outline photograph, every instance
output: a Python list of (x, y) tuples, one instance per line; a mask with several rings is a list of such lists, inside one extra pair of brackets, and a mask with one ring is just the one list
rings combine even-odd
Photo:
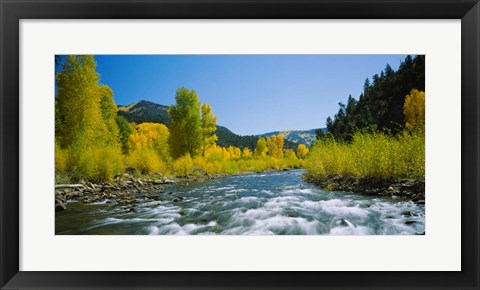
[(0, 169), (1, 253), (0, 290), (7, 289), (350, 289), (479, 289), (480, 169), (480, 0), (444, 1), (363, 0), (261, 1), (68, 0), (0, 1), (2, 15), (0, 93)]
[(55, 55), (54, 101), (55, 161), (55, 235), (410, 235), (425, 235), (425, 131), (425, 55), (411, 54), (204, 54), (120, 55), (97, 54), (93, 55)]

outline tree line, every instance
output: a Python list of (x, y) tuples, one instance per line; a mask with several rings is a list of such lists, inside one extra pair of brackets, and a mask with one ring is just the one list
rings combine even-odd
[(389, 65), (379, 74), (374, 75), (371, 82), (367, 79), (364, 85), (364, 90), (357, 101), (350, 94), (346, 105), (340, 103), (338, 113), (332, 118), (327, 118), (327, 132), (316, 131), (317, 140), (305, 162), (308, 180), (319, 180), (334, 175), (365, 177), (396, 178), (407, 178), (422, 179), (425, 175), (425, 57), (420, 55), (415, 57), (407, 56), (396, 72)]
[(111, 180), (115, 174), (122, 173), (128, 167), (139, 174), (159, 173), (164, 175), (177, 176), (189, 175), (196, 168), (200, 168), (209, 173), (227, 173), (231, 174), (244, 171), (253, 171), (276, 170), (302, 166), (302, 162), (309, 152), (305, 145), (298, 145), (297, 151), (283, 147), (285, 142), (282, 134), (265, 138), (258, 138), (254, 150), (246, 146), (242, 148), (232, 146), (224, 147), (217, 145), (216, 124), (217, 120), (210, 104), (202, 103), (195, 91), (183, 87), (176, 90), (175, 104), (168, 109), (169, 127), (159, 123), (131, 123), (118, 114), (118, 109), (113, 99), (113, 91), (106, 85), (100, 83), (99, 75), (96, 71), (96, 64), (93, 56), (85, 55), (72, 55), (67, 57), (56, 77), (57, 85), (57, 94), (55, 100), (55, 158), (56, 178), (71, 181), (87, 180), (96, 181)]
[[(326, 122), (327, 128), (327, 133), (338, 139), (351, 141), (354, 133), (359, 131), (366, 132), (378, 131), (393, 134), (400, 132), (404, 129), (406, 123), (404, 111), (405, 99), (412, 89), (420, 91), (425, 91), (425, 55), (418, 55), (414, 57), (408, 55), (395, 72), (387, 63), (384, 70), (373, 76), (371, 81), (367, 78), (363, 87), (363, 91), (360, 95), (357, 100), (350, 95), (347, 100), (346, 104), (339, 102), (339, 109), (333, 118), (328, 117)], [(317, 132), (317, 136), (321, 139), (324, 135), (323, 132)]]

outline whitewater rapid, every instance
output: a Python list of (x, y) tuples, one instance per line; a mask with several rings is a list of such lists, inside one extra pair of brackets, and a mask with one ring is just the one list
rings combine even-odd
[[(89, 234), (152, 235), (342, 235), (406, 235), (425, 234), (425, 207), (406, 200), (387, 197), (373, 197), (341, 192), (327, 192), (302, 180), (303, 169), (288, 171), (235, 176), (199, 183), (192, 183), (186, 186), (174, 185), (168, 186), (161, 192), (150, 194), (162, 197), (161, 201), (139, 199), (133, 211), (128, 211), (126, 206), (111, 204), (106, 200), (95, 204), (71, 203), (67, 211), (56, 214), (56, 234)], [(184, 197), (181, 201), (174, 202), (173, 197)]]

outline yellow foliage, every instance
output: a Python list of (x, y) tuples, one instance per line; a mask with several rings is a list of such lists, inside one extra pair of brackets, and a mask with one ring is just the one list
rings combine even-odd
[(127, 166), (135, 169), (141, 173), (146, 174), (156, 172), (165, 173), (165, 165), (160, 159), (158, 155), (152, 148), (146, 147), (142, 147), (135, 150), (131, 151), (129, 155), (126, 157), (126, 162)]
[(412, 89), (409, 95), (407, 95), (405, 99), (404, 109), (405, 123), (407, 130), (411, 131), (415, 130), (419, 130), (423, 132), (425, 129), (425, 92), (416, 90), (417, 89)]
[(62, 174), (66, 173), (68, 157), (68, 153), (67, 150), (61, 149), (60, 146), (56, 140), (55, 143), (55, 170), (56, 174)]
[(295, 153), (292, 149), (287, 149), (285, 152), (285, 158), (292, 159), (296, 159), (297, 157)]
[(253, 155), (252, 151), (247, 147), (245, 147), (242, 152), (242, 157), (245, 158), (251, 158)]
[(240, 172), (238, 167), (237, 162), (233, 161), (234, 160), (230, 160), (226, 162), (223, 162), (222, 165), (222, 173), (233, 174)]
[(224, 157), (224, 159), (229, 159), (231, 158), (231, 154), (230, 153), (226, 148), (222, 147), (221, 146)]
[(303, 159), (308, 155), (309, 151), (309, 150), (307, 146), (303, 144), (299, 144), (297, 148), (297, 154), (298, 158)]
[(109, 86), (103, 85), (99, 85), (100, 95), (100, 107), (103, 119), (107, 128), (108, 134), (105, 133), (106, 141), (109, 145), (113, 145), (118, 143), (119, 139), (119, 129), (117, 125), (116, 118), (118, 109), (113, 99), (113, 92)]
[(152, 151), (156, 152), (156, 158), (159, 158), (163, 161), (167, 161), (170, 159), (168, 143), (169, 132), (167, 127), (165, 125), (156, 123), (142, 123), (135, 126), (135, 132), (129, 136), (129, 149), (132, 154), (136, 151), (145, 148)]
[(202, 155), (206, 156), (205, 155), (206, 151), (211, 147), (215, 145), (218, 138), (214, 133), (216, 129), (216, 124), (217, 118), (212, 112), (211, 105), (205, 103), (201, 105), (201, 116), (202, 138)]
[(123, 171), (124, 168), (123, 157), (120, 150), (116, 147), (112, 148), (105, 147), (95, 151), (98, 155), (96, 157), (98, 168), (98, 172), (93, 175), (98, 177), (91, 180), (96, 179), (96, 181), (112, 180), (113, 176), (118, 173)]
[(240, 158), (241, 156), (241, 152), (240, 148), (233, 146), (229, 146), (227, 150), (228, 150), (229, 155), (231, 159), (235, 159), (235, 160)]
[(190, 155), (188, 154), (187, 154), (173, 161), (173, 169), (174, 175), (179, 176), (186, 176), (190, 175), (195, 167), (194, 168), (194, 163)]
[[(260, 172), (268, 170), (280, 170), (290, 168), (300, 168), (303, 163), (294, 156), (294, 153), (291, 149), (289, 155), (294, 158), (273, 158), (268, 156), (258, 158), (252, 157), (224, 158), (223, 154), (229, 150), (222, 147), (216, 146), (207, 150), (207, 156), (197, 156), (193, 159), (188, 155), (175, 160), (171, 169), (170, 174), (174, 176), (182, 176), (191, 175), (194, 170), (198, 168), (202, 169), (209, 174), (216, 174), (220, 173), (233, 174), (237, 174), (243, 172)], [(235, 146), (230, 149), (235, 155)]]
[(308, 175), (319, 177), (330, 175), (346, 175), (366, 177), (388, 177), (411, 178), (421, 178), (425, 176), (425, 137), (423, 133), (409, 133), (405, 132), (397, 136), (390, 136), (379, 133), (368, 134), (362, 133), (356, 133), (353, 137), (352, 143), (348, 143), (338, 142), (332, 139), (326, 140), (316, 144), (305, 161), (305, 167), (308, 171)]
[[(119, 131), (115, 119), (117, 108), (113, 101), (113, 93), (109, 87), (99, 84), (99, 76), (96, 70), (96, 64), (92, 55), (86, 55), (76, 56), (72, 55), (67, 58), (63, 66), (63, 70), (57, 75), (58, 93), (58, 116), (62, 121), (62, 129), (57, 137), (61, 142), (60, 146), (68, 151), (68, 158), (58, 161), (57, 165), (64, 168), (63, 170), (74, 180), (86, 179), (94, 181), (107, 180), (111, 179), (113, 175), (123, 170), (123, 159), (118, 135)], [(56, 149), (57, 153), (61, 151)]]
[(280, 165), (280, 160), (274, 157), (273, 157), (266, 159), (267, 163), (267, 167), (270, 169), (275, 170), (280, 170), (281, 166)]
[(122, 172), (124, 167), (121, 152), (117, 147), (102, 146), (92, 146), (89, 144), (77, 143), (71, 147), (70, 146), (67, 165), (69, 173), (73, 178), (75, 180), (85, 179), (91, 181), (100, 181), (111, 180), (116, 173)]
[(223, 160), (225, 158), (224, 153), (224, 148), (221, 147), (216, 144), (205, 150), (207, 151), (205, 153), (205, 158), (209, 160), (211, 162), (219, 160)]
[[(112, 179), (114, 175), (124, 171), (125, 165), (135, 169), (142, 174), (159, 172), (165, 175), (182, 176), (191, 175), (194, 168), (201, 168), (209, 173), (223, 173), (234, 174), (242, 172), (277, 170), (301, 166), (301, 161), (297, 159), (294, 150), (286, 150), (284, 159), (284, 135), (271, 136), (267, 139), (259, 138), (254, 153), (248, 148), (241, 149), (232, 145), (227, 148), (216, 145), (217, 137), (214, 133), (216, 128), (216, 118), (213, 114), (211, 106), (207, 104), (200, 105), (199, 99), (195, 92), (182, 88), (176, 91), (176, 105), (170, 108), (169, 115), (171, 120), (170, 129), (163, 124), (153, 123), (130, 124), (125, 120), (117, 116), (118, 108), (113, 99), (113, 91), (107, 86), (99, 83), (100, 79), (93, 56), (68, 56), (61, 72), (57, 74), (58, 93), (56, 103), (56, 115), (55, 172), (73, 181), (83, 180), (94, 181), (103, 181)], [(172, 156), (178, 159), (172, 161)]]
[(283, 157), (283, 153), (284, 139), (283, 134), (279, 134), (267, 138), (266, 141), (266, 147), (267, 145), (269, 155), (276, 158), (281, 158)]
[(265, 157), (268, 151), (266, 139), (262, 137), (260, 137), (257, 141), (256, 147), (254, 152), (256, 157)]

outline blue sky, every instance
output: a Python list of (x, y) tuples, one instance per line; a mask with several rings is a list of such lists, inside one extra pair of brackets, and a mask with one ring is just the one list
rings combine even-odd
[(97, 70), (101, 76), (101, 82), (113, 88), (116, 104), (128, 105), (143, 99), (165, 105), (174, 104), (175, 90), (183, 86), (196, 91), (202, 101), (211, 104), (219, 125), (225, 126), (237, 134), (248, 135), (288, 129), (308, 129), (324, 127), (326, 118), (335, 114), (338, 110), (338, 102), (345, 102), (350, 94), (357, 99), (363, 88), (364, 80), (382, 71), (388, 63), (395, 71), (407, 55), (199, 55), (139, 56), (99, 55), (95, 57), (97, 64)]

